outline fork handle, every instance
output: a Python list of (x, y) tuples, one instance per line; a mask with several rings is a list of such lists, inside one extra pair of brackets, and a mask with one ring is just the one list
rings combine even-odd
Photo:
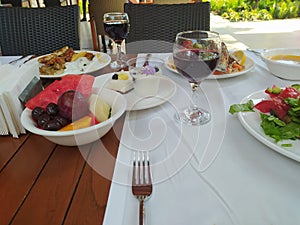
[(144, 199), (142, 198), (140, 199), (139, 210), (139, 225), (144, 225), (144, 218), (145, 214), (144, 207)]

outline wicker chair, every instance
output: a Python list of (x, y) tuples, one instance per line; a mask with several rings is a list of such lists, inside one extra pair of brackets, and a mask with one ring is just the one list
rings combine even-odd
[(156, 52), (171, 52), (175, 38), (177, 33), (186, 30), (210, 30), (210, 2), (201, 2), (199, 3), (177, 4), (136, 4), (126, 3), (124, 6), (124, 12), (128, 13), (130, 21), (130, 31), (127, 39), (126, 50), (127, 53)]
[(79, 9), (78, 5), (72, 5), (74, 6), (34, 8), (7, 7), (0, 8), (0, 43), (2, 55), (29, 55), (33, 54), (37, 55), (41, 55), (49, 53), (64, 46), (68, 46), (76, 50), (80, 50), (79, 19)]

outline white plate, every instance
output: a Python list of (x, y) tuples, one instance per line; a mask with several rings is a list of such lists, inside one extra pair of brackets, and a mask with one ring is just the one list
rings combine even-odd
[[(52, 75), (40, 75), (41, 78), (50, 78), (50, 79), (62, 77), (67, 74), (77, 74), (90, 73), (95, 71), (101, 69), (109, 64), (111, 60), (111, 57), (107, 54), (101, 52), (93, 51), (88, 51), (86, 52), (93, 53), (95, 56), (92, 61), (88, 61), (85, 57), (80, 58), (73, 62), (67, 62), (66, 64), (66, 68), (62, 74)], [(35, 72), (39, 74), (39, 66), (43, 64), (38, 63), (38, 58), (42, 57), (44, 56), (40, 56), (27, 62), (26, 64), (34, 64), (36, 65)], [(96, 55), (96, 54), (100, 54), (100, 60)], [(83, 51), (74, 51), (78, 53)], [(86, 66), (83, 65), (86, 64)]]
[[(239, 112), (238, 117), (241, 123), (246, 130), (257, 139), (261, 142), (269, 147), (274, 150), (285, 156), (300, 162), (300, 140), (286, 140), (281, 142), (275, 143), (274, 139), (266, 135), (260, 125), (261, 123), (261, 119), (259, 113), (260, 112)], [(264, 92), (266, 90), (262, 90), (257, 92), (256, 92), (244, 98), (241, 102), (242, 103), (248, 102), (251, 98), (253, 100), (255, 104), (259, 102), (263, 99), (269, 99), (268, 95)], [(282, 147), (281, 144), (286, 144), (288, 143), (292, 144), (292, 147)]]
[[(127, 106), (126, 111), (142, 110), (150, 108), (155, 107), (164, 103), (167, 101), (175, 94), (176, 90), (176, 84), (170, 79), (166, 77), (162, 77), (161, 81), (159, 85), (159, 90), (157, 96), (153, 97), (148, 97), (144, 98), (139, 96), (135, 94), (134, 90), (131, 91), (125, 94), (124, 95), (127, 101)], [(112, 77), (113, 73), (109, 73), (96, 77), (94, 81), (94, 87), (104, 87), (107, 81)]]
[[(206, 78), (207, 79), (224, 79), (238, 76), (243, 75), (247, 73), (253, 69), (255, 65), (254, 61), (249, 57), (247, 55), (247, 58), (245, 64), (245, 68), (243, 71), (234, 73), (219, 75), (211, 75)], [(164, 64), (166, 68), (173, 72), (178, 74), (178, 71), (170, 65), (174, 65), (173, 60), (173, 56), (171, 55), (165, 60)]]

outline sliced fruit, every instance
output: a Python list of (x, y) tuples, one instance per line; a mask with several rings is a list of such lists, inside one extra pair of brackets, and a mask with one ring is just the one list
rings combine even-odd
[(76, 90), (82, 93), (87, 99), (89, 95), (90, 95), (95, 77), (91, 75), (65, 75), (65, 76), (60, 79), (62, 80), (57, 80), (52, 83), (49, 85), (42, 91), (26, 103), (26, 107), (32, 110), (33, 109), (38, 106), (43, 108), (44, 110), (48, 104), (52, 102), (57, 103), (59, 97), (65, 92), (69, 90)]
[(73, 54), (71, 61), (72, 62), (76, 61), (78, 58), (83, 57), (85, 56), (87, 52), (85, 51), (84, 51), (77, 53)]
[(80, 129), (85, 128), (91, 126), (92, 118), (91, 116), (85, 116), (80, 119), (73, 122), (67, 125), (59, 130), (57, 131), (68, 131)]
[(119, 73), (118, 76), (118, 80), (128, 80), (128, 74), (126, 73)]
[(98, 60), (101, 60), (101, 54), (99, 53), (97, 53), (96, 56)]
[(110, 117), (111, 109), (111, 107), (99, 96), (100, 95), (92, 94), (89, 99), (89, 108), (90, 110), (95, 116), (99, 122), (102, 122), (106, 120)]
[(232, 52), (232, 54), (231, 54), (234, 59), (237, 60), (238, 63), (243, 66), (244, 65), (246, 61), (246, 57), (245, 53), (241, 50), (237, 50), (237, 51)]

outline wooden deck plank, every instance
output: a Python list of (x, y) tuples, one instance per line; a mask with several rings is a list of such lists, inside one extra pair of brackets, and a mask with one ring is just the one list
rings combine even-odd
[[(98, 224), (102, 224), (104, 216), (112, 178), (114, 169), (115, 160), (117, 155), (119, 143), (119, 139), (123, 124), (124, 117), (117, 121), (115, 125), (118, 129), (112, 129), (100, 140), (94, 143), (92, 150), (88, 158), (88, 163), (86, 165), (80, 181), (71, 206), (66, 218), (64, 225), (83, 224), (94, 224), (96, 220)], [(115, 130), (120, 132), (115, 134)]]
[[(23, 145), (21, 150), (17, 152), (0, 174), (0, 218), (1, 224), (9, 224), (9, 223), (28, 194), (39, 174), (44, 165), (47, 161), (51, 153), (55, 147), (55, 145), (44, 138), (36, 135), (30, 135), (30, 136)], [(14, 143), (15, 148), (17, 148), (19, 142), (11, 139), (9, 143)], [(41, 150), (41, 145), (43, 147)], [(19, 140), (22, 142), (22, 139)]]
[[(64, 219), (66, 211), (67, 211), (83, 169), (85, 162), (77, 147), (73, 147), (57, 146), (39, 177), (31, 192), (17, 214), (12, 223), (12, 225), (22, 225), (26, 224), (35, 225), (51, 225), (61, 225)], [(91, 145), (88, 145), (80, 147), (85, 151), (89, 151)]]
[(0, 172), (3, 168), (11, 158), (17, 152), (20, 147), (28, 137), (30, 135), (28, 134), (24, 135), (22, 135), (18, 138), (13, 138), (9, 135), (10, 136), (1, 136), (0, 139)]

